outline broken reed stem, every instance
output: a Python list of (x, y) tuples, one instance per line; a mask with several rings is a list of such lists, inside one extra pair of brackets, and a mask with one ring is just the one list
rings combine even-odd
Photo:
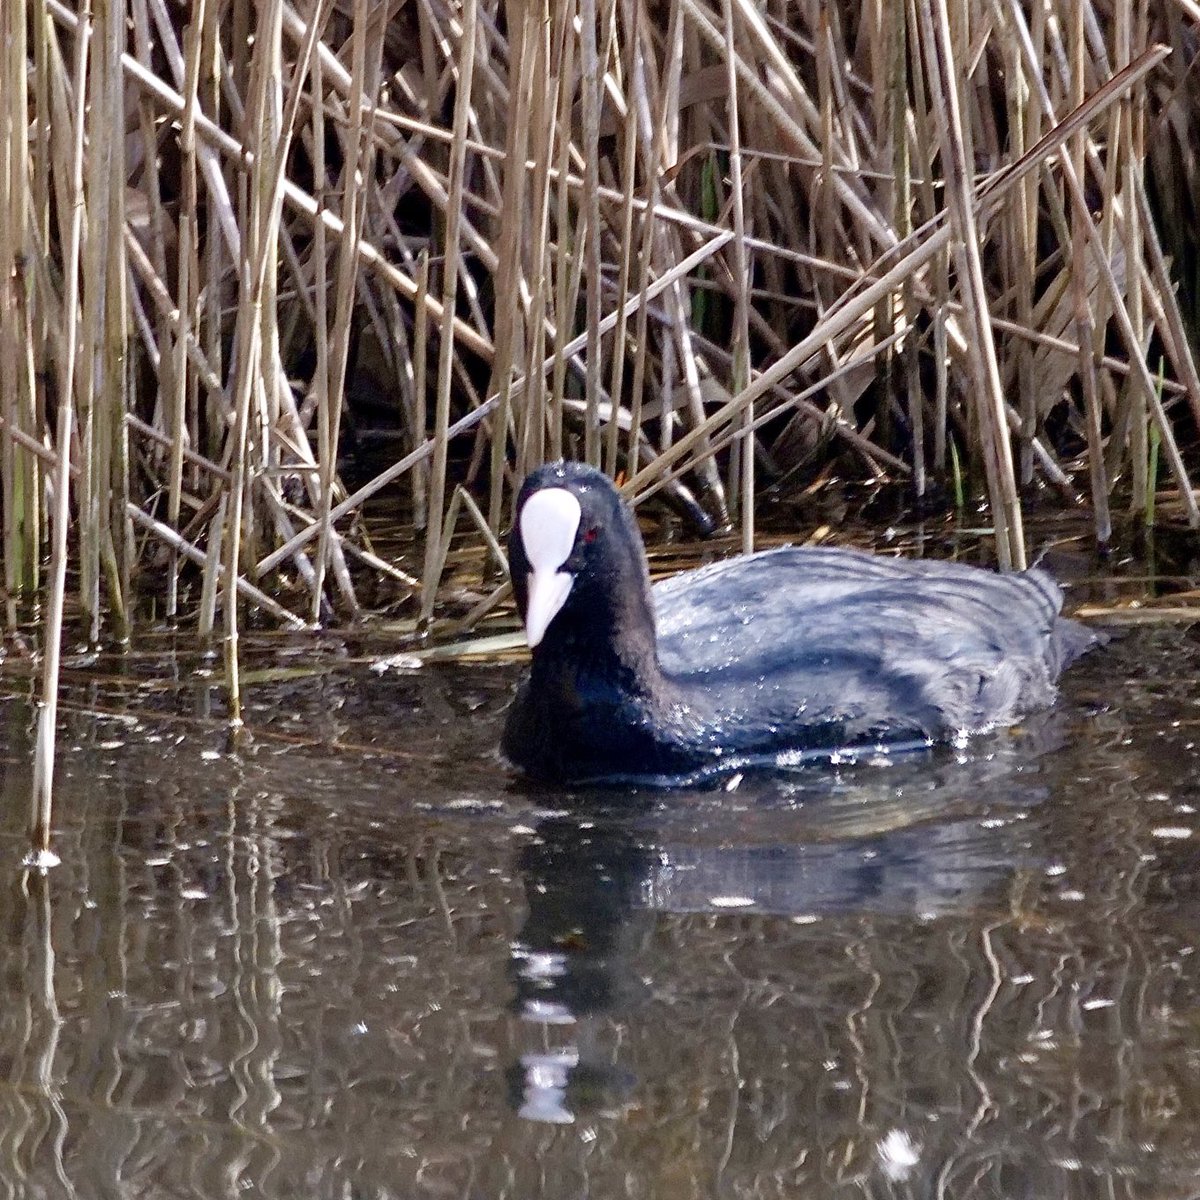
[[(626, 188), (621, 200), (620, 247), (615, 303), (620, 315), (610, 343), (613, 348), (609, 393), (615, 405), (623, 395), (628, 340), (625, 307), (629, 295), (634, 257), (634, 188)], [(637, 33), (642, 5), (638, 0), (622, 2), (620, 17), (628, 22), (631, 28), (624, 67), (627, 100), (625, 117), (621, 124), (622, 158), (620, 169), (622, 179), (635, 178), (639, 149), (638, 104), (635, 77), (638, 70)], [(620, 421), (611, 419), (607, 425), (603, 459), (604, 469), (612, 476), (617, 475), (620, 447)], [(630, 446), (638, 446), (639, 430), (633, 428), (631, 416)]]

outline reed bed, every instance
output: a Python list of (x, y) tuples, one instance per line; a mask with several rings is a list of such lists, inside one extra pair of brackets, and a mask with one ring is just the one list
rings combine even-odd
[[(450, 539), (463, 518), (493, 547), (505, 524), (514, 483), (536, 462), (566, 453), (623, 473), (635, 499), (666, 487), (754, 544), (754, 498), (764, 485), (833, 459), (846, 472), (908, 479), (915, 493), (980, 485), (989, 503), (1002, 565), (1023, 565), (1022, 497), (1038, 483), (1092, 512), (1099, 543), (1110, 539), (1114, 505), (1145, 511), (1161, 468), (1196, 524), (1187, 456), (1200, 406), (1191, 287), (1177, 296), (1170, 264), (1195, 260), (1186, 146), (1198, 110), (1185, 56), (1197, 6), (962, 0), (852, 4), (599, 0), (529, 3), (204, 0), (180, 10), (154, 0), (98, 5), (15, 0), (5, 5), (0, 82), (0, 467), (3, 479), (3, 584), (12, 623), (18, 598), (71, 580), (94, 637), (146, 610), (225, 638), (235, 695), (239, 611), (298, 626), (359, 614), (363, 572), (403, 579), (421, 616), (434, 616)], [(365, 391), (385, 410), (399, 440), (392, 464), (349, 494), (338, 470), (343, 427)], [(402, 484), (425, 554), (407, 575), (372, 555), (356, 517), (370, 495)]]

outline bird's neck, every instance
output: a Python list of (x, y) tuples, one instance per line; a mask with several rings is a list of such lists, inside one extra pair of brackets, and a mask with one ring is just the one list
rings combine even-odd
[(653, 691), (662, 674), (658, 660), (652, 626), (648, 638), (630, 636), (626, 630), (591, 626), (585, 629), (565, 629), (548, 636), (533, 654), (531, 676), (536, 686), (558, 692), (572, 692), (582, 688), (589, 690), (611, 688), (629, 694), (646, 694)]
[(654, 618), (648, 588), (618, 591), (607, 605), (591, 605), (566, 621), (556, 620), (533, 655), (531, 676), (535, 686), (566, 697), (582, 691), (594, 699), (611, 690), (615, 695), (653, 695), (663, 678), (657, 654)]

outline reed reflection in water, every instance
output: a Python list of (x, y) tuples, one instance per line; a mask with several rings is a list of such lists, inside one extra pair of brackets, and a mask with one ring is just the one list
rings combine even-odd
[(0, 922), (1, 1195), (513, 1196), (1189, 1196), (1199, 1170), (1196, 816), (1199, 799), (1190, 729), (1200, 658), (1193, 638), (1171, 631), (1134, 636), (1111, 650), (1131, 678), (1118, 706), (1111, 705), (1113, 663), (1080, 669), (1056, 718), (970, 749), (879, 769), (745, 778), (735, 791), (641, 796), (530, 794), (507, 785), (491, 751), (512, 672), (437, 670), (381, 680), (346, 666), (314, 679), (262, 685), (251, 694), (252, 746), (231, 756), (202, 680), (181, 669), (178, 688), (145, 690), (139, 678), (66, 697), (59, 869), (19, 880), (30, 709), (16, 696), (1, 703), (5, 848), (13, 868)]

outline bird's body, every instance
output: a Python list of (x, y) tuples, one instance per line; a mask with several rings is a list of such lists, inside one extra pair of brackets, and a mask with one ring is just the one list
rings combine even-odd
[[(535, 472), (522, 490), (513, 540), (514, 585), (534, 645), (532, 669), (510, 710), (502, 747), (507, 757), (532, 776), (549, 780), (691, 775), (751, 761), (782, 760), (863, 747), (933, 741), (1007, 722), (1052, 702), (1060, 669), (1096, 640), (1084, 627), (1061, 617), (1062, 591), (1038, 569), (1005, 576), (956, 563), (888, 558), (834, 548), (785, 548), (734, 559), (675, 576), (650, 589), (639, 531), (608, 479), (578, 464), (558, 464)], [(528, 550), (563, 511), (574, 521), (576, 500), (580, 518), (544, 563), (531, 568)], [(548, 619), (538, 609), (540, 584), (556, 590)]]

